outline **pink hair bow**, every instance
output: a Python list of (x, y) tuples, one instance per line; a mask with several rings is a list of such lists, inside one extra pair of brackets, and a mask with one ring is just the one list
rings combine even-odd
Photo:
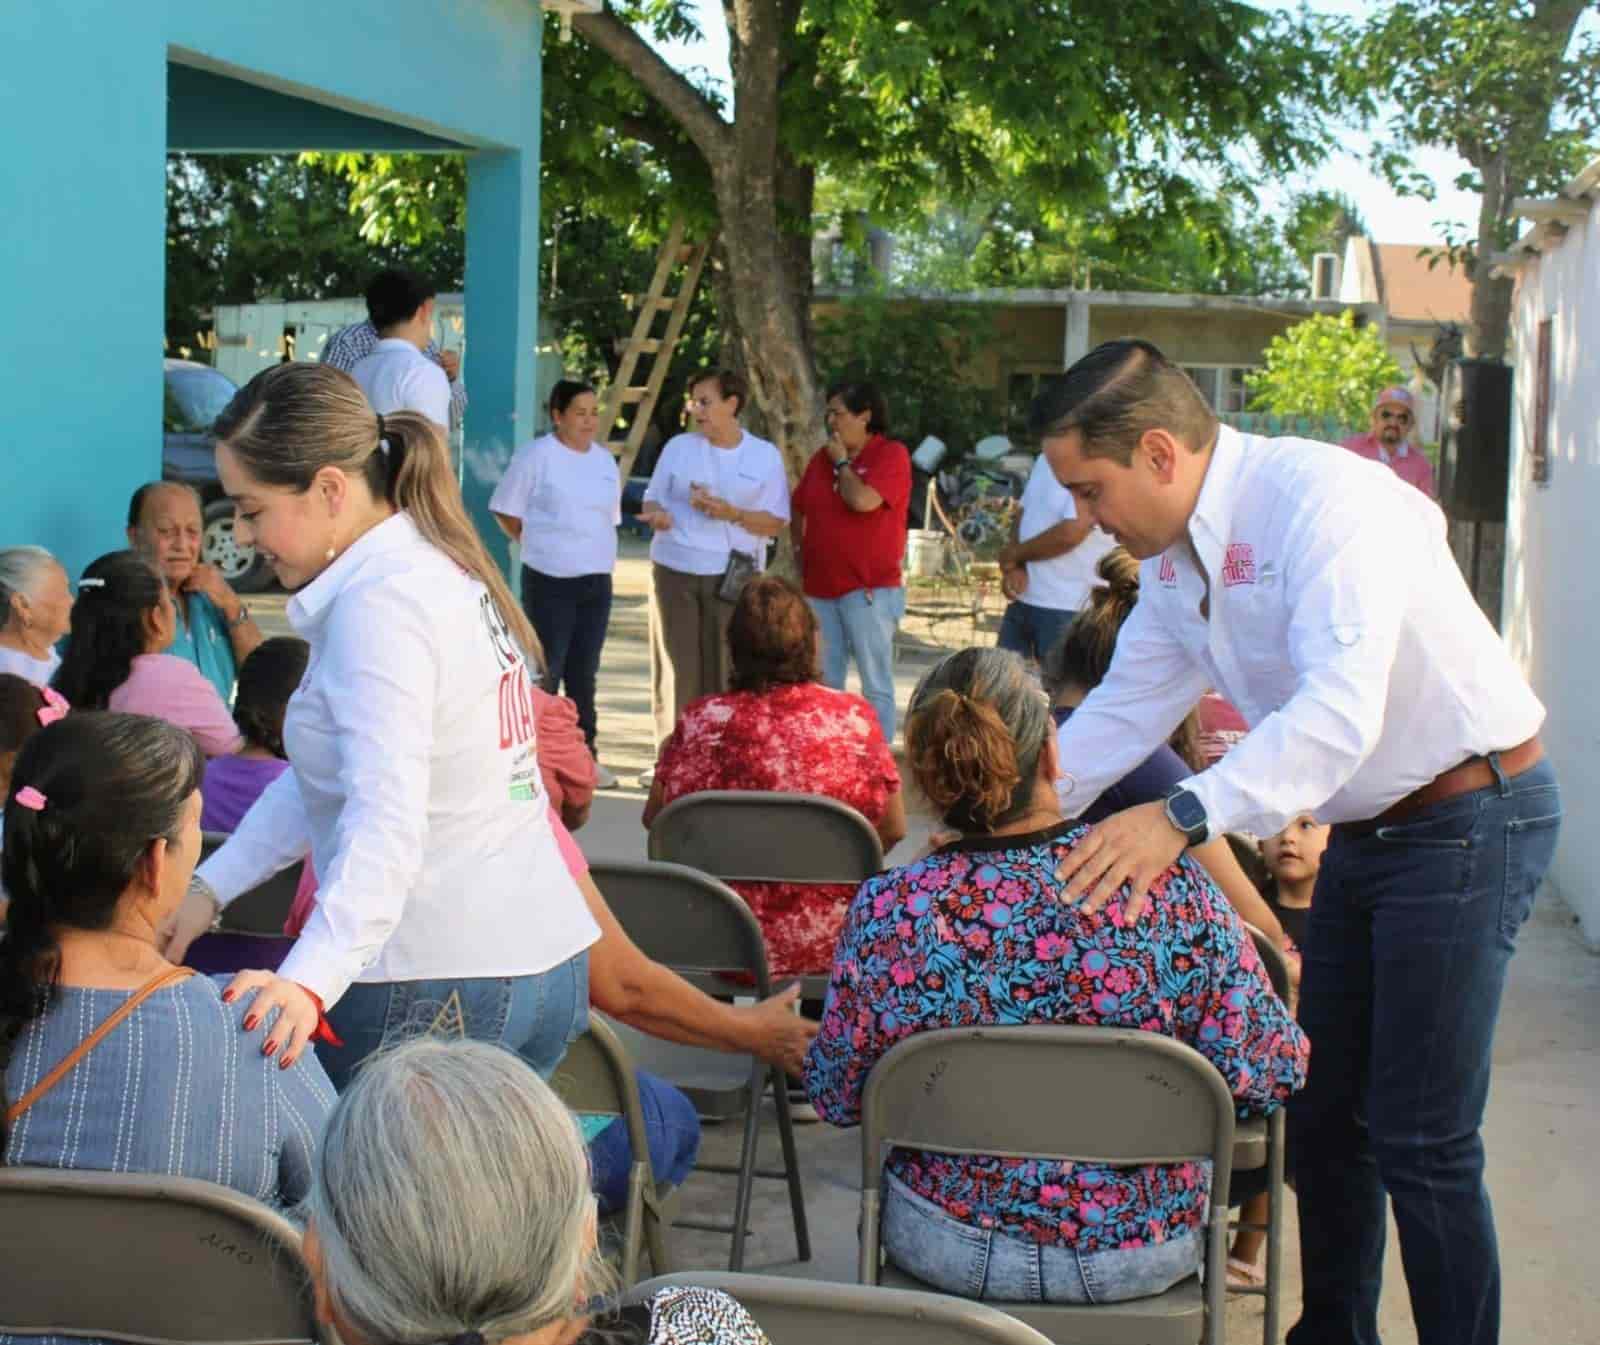
[(70, 711), (70, 704), (59, 692), (49, 687), (45, 687), (40, 690), (45, 703), (37, 712), (37, 719), (41, 726), (46, 726), (63, 718)]
[(16, 792), (15, 801), (21, 806), (37, 812), (44, 810), (47, 801), (45, 795), (32, 786), (26, 786)]

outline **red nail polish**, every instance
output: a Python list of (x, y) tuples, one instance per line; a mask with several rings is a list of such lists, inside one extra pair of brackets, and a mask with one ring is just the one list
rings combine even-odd
[(221, 999), (225, 1003), (231, 1003), (235, 997), (235, 992), (231, 990), (227, 990), (222, 993)]
[(279, 1065), (280, 1069), (287, 1069), (295, 1062), (287, 1056), (279, 1061)]
[(273, 1055), (277, 1049), (278, 1045), (275, 1041), (268, 1041), (263, 1048), (263, 1054), (269, 1056)]
[(244, 1030), (249, 1031), (255, 1028), (259, 1020), (253, 1013), (244, 1019), (243, 1024)]

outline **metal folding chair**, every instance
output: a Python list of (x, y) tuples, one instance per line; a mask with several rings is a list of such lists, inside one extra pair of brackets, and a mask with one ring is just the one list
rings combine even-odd
[[(885, 1154), (888, 1147), (1132, 1165), (1210, 1161), (1214, 1169), (1206, 1229), (1204, 1290), (1193, 1276), (1159, 1296), (1106, 1304), (1002, 1304), (1003, 1310), (1063, 1345), (1219, 1345), (1224, 1338), (1224, 1276), (1235, 1103), (1222, 1076), (1199, 1052), (1171, 1038), (1136, 1030), (1047, 1025), (940, 1030), (919, 1034), (897, 1045), (873, 1067), (865, 1088), (862, 1113), (863, 1161), (859, 1279), (865, 1284), (928, 1287), (884, 1260), (880, 1246), (881, 1188)], [(996, 1108), (996, 1098), (1026, 1099), (1026, 1105)]]
[[(1263, 1297), (1263, 1345), (1278, 1345), (1281, 1294), (1285, 1151), (1285, 1109), (1280, 1107), (1267, 1117), (1237, 1122), (1234, 1152), (1234, 1171), (1266, 1170), (1268, 1217), (1264, 1226), (1239, 1219), (1231, 1228), (1265, 1233), (1266, 1263), (1262, 1286), (1229, 1289), (1231, 1295)], [(1265, 967), (1273, 990), (1288, 1004), (1291, 992), (1288, 962), (1280, 949), (1260, 930), (1246, 922), (1246, 928)]]
[(647, 1250), (652, 1270), (658, 1275), (669, 1273), (672, 1268), (666, 1232), (672, 1220), (673, 1190), (655, 1180), (633, 1061), (605, 1018), (591, 1011), (588, 1030), (571, 1045), (551, 1081), (556, 1092), (573, 1112), (621, 1117), (628, 1131), (633, 1160), (629, 1173), (627, 1202), (622, 1214), (609, 1220), (620, 1240), (620, 1271), (624, 1285), (638, 1280), (641, 1250)]
[[(672, 802), (658, 814), (649, 831), (648, 854), (651, 859), (690, 866), (726, 882), (860, 883), (884, 869), (883, 845), (871, 823), (852, 807), (823, 795), (717, 790), (686, 795)], [(826, 995), (827, 976), (802, 977), (802, 997), (819, 1000)]]
[[(810, 1243), (786, 1078), (781, 1070), (755, 1058), (661, 1041), (616, 1023), (616, 1034), (639, 1065), (684, 1090), (704, 1118), (745, 1119), (741, 1156), (737, 1165), (697, 1163), (697, 1170), (738, 1176), (733, 1222), (713, 1223), (677, 1218), (678, 1226), (732, 1233), (730, 1270), (742, 1269), (754, 1177), (784, 1180), (788, 1186), (799, 1260), (810, 1259)], [(705, 873), (676, 864), (621, 862), (592, 864), (590, 873), (626, 933), (647, 956), (673, 969), (708, 992), (727, 994), (727, 974), (741, 974), (751, 981), (747, 991), (765, 999), (771, 992), (764, 941), (754, 916), (738, 894)], [(770, 1089), (774, 1100), (784, 1165), (780, 1171), (756, 1168), (763, 1094)]]
[(942, 1294), (760, 1275), (719, 1272), (687, 1272), (653, 1279), (635, 1287), (623, 1301), (643, 1303), (662, 1288), (678, 1286), (720, 1289), (740, 1302), (775, 1345), (995, 1345), (1051, 1345), (1046, 1337), (997, 1307)]
[(0, 1260), (6, 1281), (0, 1295), (0, 1335), (82, 1336), (139, 1342), (143, 1345), (293, 1345), (312, 1342), (336, 1345), (334, 1333), (317, 1325), (297, 1229), (279, 1213), (231, 1189), (186, 1177), (0, 1166)]

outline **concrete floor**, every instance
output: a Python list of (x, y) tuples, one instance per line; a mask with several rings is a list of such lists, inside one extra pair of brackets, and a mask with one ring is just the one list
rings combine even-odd
[[(1504, 1276), (1503, 1340), (1509, 1345), (1591, 1345), (1600, 1340), (1600, 1261), (1589, 1225), (1598, 1194), (1593, 1165), (1600, 1150), (1600, 960), (1581, 945), (1571, 912), (1547, 894), (1542, 896), (1513, 960), (1495, 1050), (1495, 1074), (1486, 1123), (1490, 1185), (1498, 1221)], [(625, 541), (601, 680), (601, 757), (622, 779), (622, 787), (599, 796), (578, 841), (591, 859), (644, 859), (643, 793), (633, 781), (655, 759), (649, 710), (645, 605), (649, 566), (641, 545)], [(854, 1281), (860, 1157), (855, 1133), (815, 1124), (799, 1127), (798, 1138), (813, 1249), (811, 1262), (797, 1262), (786, 1191), (781, 1182), (757, 1181), (745, 1269), (845, 1282)], [(992, 595), (974, 619), (962, 600), (940, 599), (913, 595), (922, 615), (909, 621), (897, 675), (902, 708), (920, 671), (945, 651), (975, 642), (992, 643), (1000, 606)], [(1391, 1232), (1380, 1323), (1386, 1345), (1415, 1345), (1396, 1239)], [(732, 1210), (733, 1179), (712, 1174), (694, 1174), (682, 1190), (683, 1211), (726, 1218)], [(723, 1236), (676, 1229), (672, 1248), (680, 1269), (726, 1267), (728, 1240)], [(1291, 1197), (1282, 1313), (1285, 1326), (1294, 1323), (1299, 1303), (1298, 1256)], [(1261, 1338), (1260, 1300), (1234, 1300), (1229, 1313), (1229, 1339), (1238, 1342)], [(737, 1124), (707, 1127), (702, 1154), (709, 1161), (735, 1161), (740, 1138)], [(251, 599), (269, 633), (286, 633), (280, 595)], [(890, 860), (912, 852), (925, 838), (928, 820), (912, 815), (912, 833)], [(762, 1157), (775, 1166), (778, 1143), (768, 1106)]]

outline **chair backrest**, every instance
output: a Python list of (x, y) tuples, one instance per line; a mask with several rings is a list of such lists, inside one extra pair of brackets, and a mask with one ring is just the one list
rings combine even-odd
[(639, 1097), (637, 1079), (629, 1054), (609, 1022), (596, 1012), (591, 1011), (587, 1030), (570, 1045), (550, 1081), (554, 1090), (571, 1111), (582, 1114), (619, 1116), (625, 1120), (635, 1156), (649, 1154), (642, 1105)]
[(764, 998), (771, 992), (765, 945), (759, 924), (741, 897), (716, 878), (685, 865), (647, 861), (595, 863), (589, 873), (626, 933), (647, 956), (682, 973), (747, 972), (755, 982), (754, 992)]
[(5, 1282), (0, 1294), (0, 1334), (89, 1336), (154, 1345), (218, 1342), (227, 1345), (273, 1345), (331, 1339), (315, 1325), (298, 1232), (282, 1215), (230, 1189), (186, 1177), (0, 1166), (0, 1261)]
[(1289, 1003), (1291, 988), (1288, 961), (1281, 949), (1269, 939), (1266, 933), (1245, 921), (1245, 928), (1249, 933), (1256, 950), (1265, 966), (1269, 980), (1275, 992), (1285, 1003)]
[(718, 790), (695, 793), (677, 799), (660, 812), (649, 829), (648, 852), (650, 859), (689, 865), (726, 881), (766, 881), (860, 883), (884, 868), (882, 845), (874, 828), (860, 813), (835, 799), (821, 795)]
[(1171, 1038), (1136, 1030), (1077, 1026), (1033, 1025), (939, 1030), (917, 1034), (893, 1048), (872, 1069), (865, 1087), (862, 1111), (863, 1189), (877, 1191), (886, 1145), (958, 1154), (971, 1153), (1130, 1165), (1208, 1160), (1215, 1164), (1214, 1189), (1226, 1192), (1231, 1169), (1235, 1103), (1219, 1071), (1197, 1051)]
[[(220, 928), (230, 933), (282, 937), (284, 924), (289, 915), (301, 876), (303, 864), (295, 863), (237, 897), (221, 913)], [(229, 838), (227, 833), (203, 832), (201, 860), (208, 858)]]
[(694, 1286), (723, 1290), (741, 1303), (776, 1345), (969, 1345), (1049, 1345), (1048, 1338), (991, 1305), (942, 1294), (723, 1271), (693, 1271), (658, 1277), (642, 1283), (628, 1293), (626, 1302), (641, 1302), (668, 1286)]

